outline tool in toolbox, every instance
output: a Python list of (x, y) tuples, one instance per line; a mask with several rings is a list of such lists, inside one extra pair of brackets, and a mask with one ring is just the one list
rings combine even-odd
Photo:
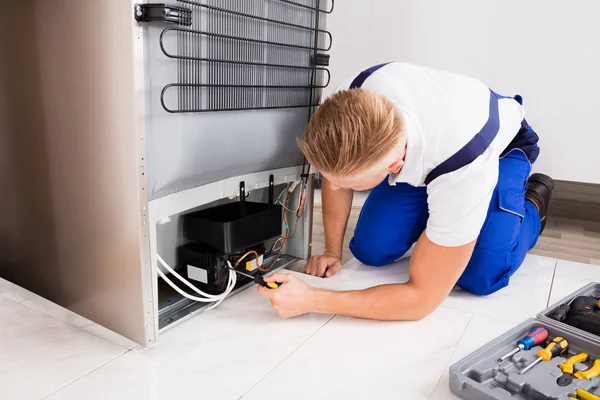
[(583, 380), (587, 380), (589, 381), (599, 376), (600, 376), (600, 359), (596, 359), (593, 364), (593, 366), (589, 369), (585, 371), (577, 371), (574, 375), (575, 378)]
[(545, 328), (541, 327), (536, 327), (531, 329), (525, 337), (517, 341), (517, 348), (508, 353), (497, 360), (498, 363), (502, 362), (520, 351), (525, 350), (529, 350), (533, 347), (540, 344), (546, 340), (548, 336), (548, 332)]
[(575, 373), (574, 366), (575, 364), (584, 362), (588, 360), (589, 356), (587, 353), (579, 353), (569, 358), (563, 363), (558, 366), (563, 373), (557, 380), (557, 384), (560, 386), (566, 386), (570, 385), (574, 378), (573, 374)]
[(557, 320), (562, 322), (566, 317), (570, 310), (571, 305), (575, 299), (574, 297), (571, 301), (565, 304), (560, 305), (550, 316), (550, 318)]
[(540, 350), (537, 354), (538, 358), (519, 372), (519, 376), (524, 374), (531, 369), (536, 365), (542, 361), (549, 361), (554, 357), (559, 355), (563, 353), (567, 350), (568, 346), (568, 341), (561, 337), (555, 337), (545, 348)]
[(278, 288), (281, 284), (282, 283), (274, 282), (265, 282), (263, 276), (258, 274), (254, 276), (238, 270), (233, 268), (231, 268), (232, 270), (241, 275), (248, 278), (252, 279), (255, 283), (270, 289), (274, 289)]
[(590, 296), (579, 296), (576, 297), (568, 303), (560, 305), (554, 313), (550, 315), (551, 318), (564, 323), (591, 333), (596, 335), (600, 335), (600, 302), (598, 298)]
[[(582, 389), (576, 389), (576, 393), (579, 398), (583, 400), (600, 400), (600, 397), (590, 393)], [(579, 400), (574, 397), (570, 396), (569, 397), (570, 400)]]

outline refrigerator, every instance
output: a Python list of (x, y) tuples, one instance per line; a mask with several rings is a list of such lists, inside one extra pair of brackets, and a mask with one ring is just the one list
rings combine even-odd
[(314, 175), (296, 144), (330, 80), (328, 64), (332, 38), (325, 25), (334, 5), (332, 0), (187, 0), (157, 3), (123, 0), (11, 0), (3, 4), (0, 69), (0, 179), (3, 217), (0, 223), (0, 276), (36, 293), (145, 346), (152, 346), (164, 331), (205, 310), (205, 305), (168, 292), (158, 273), (157, 255), (175, 267), (178, 247), (186, 242), (182, 221), (185, 214), (239, 200), (240, 182), (244, 183), (250, 201), (267, 202), (270, 178), (276, 194), (284, 193), (294, 181), (306, 183), (305, 211), (275, 268), (283, 268), (310, 256)]

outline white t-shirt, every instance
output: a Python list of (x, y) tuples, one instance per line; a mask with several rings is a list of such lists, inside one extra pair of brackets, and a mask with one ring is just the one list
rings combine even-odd
[[(397, 175), (390, 176), (389, 183), (404, 182), (414, 186), (423, 186), (427, 175), (436, 167), (457, 152), (477, 134), (488, 120), (490, 95), (489, 88), (478, 80), (465, 76), (404, 63), (396, 62), (384, 66), (368, 77), (361, 87), (375, 91), (385, 96), (398, 107), (405, 119), (407, 140), (407, 151), (403, 168)], [(497, 135), (487, 150), (470, 164), (453, 172), (442, 175), (427, 185), (429, 216), (426, 231), (427, 237), (438, 245), (452, 247), (470, 243), (478, 237), (486, 217), (491, 198), (498, 179), (499, 156), (517, 134), (525, 114), (524, 109), (517, 101), (508, 98), (499, 100), (499, 111), (500, 127)], [(355, 76), (336, 90), (348, 89)]]

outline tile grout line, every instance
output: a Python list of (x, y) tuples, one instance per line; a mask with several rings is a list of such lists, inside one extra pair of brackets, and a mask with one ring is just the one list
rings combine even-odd
[[(82, 326), (77, 326), (45, 312), (38, 310), (27, 305), (20, 303), (16, 303), (32, 311), (42, 315), (46, 316), (63, 323), (69, 326), (79, 330), (87, 333), (121, 348), (125, 350), (130, 350), (134, 348), (129, 348), (116, 343), (113, 341), (105, 338), (96, 334), (85, 329), (95, 325), (103, 326), (98, 324), (90, 320), (91, 324)], [(74, 313), (79, 316), (81, 315)]]
[(453, 351), (445, 365), (445, 366), (440, 375), (436, 383), (433, 387), (432, 391), (429, 397), (427, 398), (430, 400), (435, 394), (436, 389), (437, 387), (440, 383), (442, 379), (444, 374), (444, 370), (448, 367), (448, 363), (452, 360), (460, 343), (464, 337), (475, 315), (476, 314), (472, 313), (468, 323), (467, 324), (456, 345)]
[(1, 295), (0, 294), (0, 298), (1, 298), (11, 303), (6, 309), (0, 311), (0, 314), (6, 311), (7, 311), (16, 305), (20, 304), (19, 303), (5, 297)]
[(131, 350), (124, 349), (125, 351), (114, 357), (106, 361), (94, 368), (80, 376), (67, 383), (59, 388), (53, 391), (41, 398), (41, 400), (47, 399), (49, 397), (70, 385), (99, 369), (108, 364), (123, 356), (131, 351)]
[(283, 359), (272, 368), (261, 378), (240, 396), (239, 395), (238, 400), (242, 399), (242, 398), (267, 377), (297, 351), (309, 340), (313, 337), (321, 330), (331, 321), (338, 315), (334, 313), (327, 321), (304, 340)]
[[(83, 329), (92, 325), (87, 325), (83, 327), (79, 327), (54, 316), (21, 303), (29, 299), (25, 299), (20, 302), (15, 302), (9, 299), (6, 299), (18, 305), (26, 308), (35, 313), (48, 317), (65, 324), (80, 331), (84, 332), (114, 345), (122, 349), (122, 352), (97, 366), (86, 373), (72, 380), (42, 397), (41, 400), (45, 399), (68, 386), (93, 372), (107, 364), (132, 351), (132, 349), (120, 345), (112, 341), (97, 335), (94, 333)], [(4, 309), (0, 314), (5, 311)]]
[(458, 308), (446, 305), (442, 305), (439, 307), (441, 307), (457, 311), (459, 311), (477, 316), (487, 318), (489, 318), (508, 323), (516, 324), (515, 325), (519, 323), (519, 322), (503, 318), (492, 316), (488, 314), (483, 314), (479, 312), (475, 312)]
[[(96, 325), (103, 327), (103, 326), (90, 320), (83, 316), (77, 313), (47, 299), (30, 291), (32, 295), (40, 297), (41, 301), (46, 301), (71, 313), (78, 317), (85, 319), (90, 323), (80, 326), (74, 324), (57, 317), (43, 310), (37, 309), (32, 306), (25, 304), (24, 303), (32, 299), (32, 297), (28, 297), (18, 302), (10, 299), (2, 295), (0, 297), (4, 298), (7, 300), (24, 307), (39, 314), (44, 315), (66, 324), (72, 327), (88, 333), (96, 337), (118, 346), (124, 349), (130, 350), (137, 346), (127, 347), (117, 343), (116, 342), (101, 336), (86, 329), (92, 327)], [(27, 290), (22, 288), (20, 289)]]
[[(141, 345), (137, 345), (129, 350), (129, 351), (143, 358), (148, 362), (155, 363), (162, 366), (172, 370), (180, 374), (184, 375), (188, 378), (197, 380), (206, 384), (214, 386), (218, 386), (218, 384), (201, 376), (197, 375), (200, 373), (191, 372), (185, 369), (181, 369), (175, 365), (166, 362), (159, 358), (155, 358), (147, 355), (143, 352), (139, 350), (135, 350)], [(230, 394), (235, 395), (231, 391), (225, 394)]]
[[(64, 309), (74, 314), (79, 317), (86, 319), (90, 323), (85, 325), (81, 326), (76, 325), (70, 322), (66, 321), (51, 314), (47, 312), (37, 309), (24, 303), (33, 298), (34, 297), (29, 296), (19, 301), (15, 301), (7, 298), (1, 295), (0, 296), (14, 303), (22, 306), (27, 308), (32, 311), (49, 317), (66, 324), (77, 329), (84, 331), (96, 337), (104, 340), (123, 348), (124, 349), (129, 350), (133, 349), (134, 346), (130, 348), (119, 344), (113, 341), (103, 337), (91, 332), (86, 329), (95, 325), (102, 326), (65, 307), (51, 301), (33, 292), (28, 291), (29, 293), (39, 297), (44, 301), (51, 303), (56, 306)], [(27, 290), (15, 284), (12, 284), (21, 289), (27, 291)]]
[(550, 303), (550, 300), (552, 293), (554, 283), (557, 269), (558, 263), (558, 259), (556, 259), (552, 278), (547, 300), (546, 307), (549, 307)]

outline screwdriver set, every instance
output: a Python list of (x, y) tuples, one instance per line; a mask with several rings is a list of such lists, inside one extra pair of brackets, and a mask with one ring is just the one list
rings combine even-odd
[(456, 363), (450, 369), (450, 387), (453, 393), (465, 400), (493, 400), (508, 399), (531, 400), (600, 400), (600, 331), (595, 329), (600, 326), (600, 321), (595, 320), (597, 311), (600, 318), (600, 283), (591, 283), (540, 313), (537, 317), (527, 320)]

